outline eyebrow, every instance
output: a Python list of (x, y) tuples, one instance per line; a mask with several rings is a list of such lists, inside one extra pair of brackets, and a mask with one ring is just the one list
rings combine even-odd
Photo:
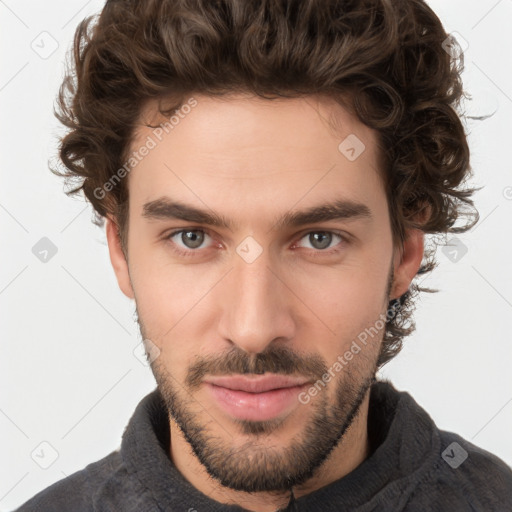
[[(287, 212), (273, 222), (273, 229), (281, 229), (285, 227), (297, 227), (307, 224), (311, 224), (333, 220), (345, 220), (372, 219), (373, 215), (369, 207), (365, 204), (345, 199), (341, 199), (311, 207), (303, 210)], [(226, 228), (232, 231), (236, 225), (228, 219), (212, 210), (208, 211), (165, 197), (144, 203), (142, 216), (149, 220), (172, 220), (176, 219), (200, 224)]]

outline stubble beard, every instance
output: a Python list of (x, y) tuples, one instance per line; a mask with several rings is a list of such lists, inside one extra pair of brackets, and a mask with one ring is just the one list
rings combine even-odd
[[(232, 420), (241, 435), (249, 438), (241, 444), (233, 445), (232, 436), (195, 401), (182, 396), (167, 370), (158, 359), (153, 362), (151, 367), (169, 415), (177, 425), (197, 458), (209, 475), (224, 486), (237, 491), (250, 492), (282, 492), (303, 484), (312, 477), (333, 450), (342, 440), (347, 430), (357, 416), (368, 391), (376, 378), (376, 358), (369, 360), (362, 351), (357, 356), (360, 360), (359, 367), (366, 367), (365, 373), (358, 368), (347, 366), (337, 380), (333, 400), (329, 400), (328, 388), (323, 389), (306, 405), (299, 403), (298, 418), (313, 416), (306, 421), (301, 434), (293, 437), (286, 447), (265, 446), (265, 438), (286, 425), (290, 418), (279, 418), (266, 421)], [(189, 391), (188, 397), (193, 396)]]

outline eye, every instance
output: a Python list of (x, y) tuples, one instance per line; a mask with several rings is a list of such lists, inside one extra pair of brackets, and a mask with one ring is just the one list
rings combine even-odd
[[(165, 236), (164, 240), (169, 243), (172, 250), (180, 256), (191, 257), (198, 255), (208, 248), (207, 239), (214, 240), (204, 229), (195, 229), (189, 228), (185, 229), (176, 230)], [(300, 245), (300, 241), (305, 240), (310, 244), (305, 246), (306, 249), (312, 249), (314, 254), (324, 255), (337, 253), (342, 250), (344, 244), (348, 244), (348, 238), (341, 233), (330, 231), (311, 231), (302, 236), (294, 246), (305, 247)], [(338, 244), (332, 244), (338, 240)]]
[[(336, 232), (328, 231), (311, 231), (302, 237), (301, 240), (305, 239), (310, 243), (310, 247), (306, 247), (320, 251), (324, 251), (332, 247), (331, 243), (337, 239), (341, 242), (347, 242), (346, 238), (341, 234)], [(339, 244), (338, 242), (334, 247)], [(325, 252), (331, 252), (330, 250)]]
[(206, 238), (211, 238), (205, 231), (198, 229), (183, 229), (172, 232), (164, 238), (172, 243), (178, 253), (184, 254), (195, 251), (196, 249), (200, 249)]

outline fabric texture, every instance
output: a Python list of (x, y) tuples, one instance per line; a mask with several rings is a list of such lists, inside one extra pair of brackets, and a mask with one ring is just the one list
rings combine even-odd
[[(399, 391), (388, 381), (377, 381), (371, 389), (368, 427), (371, 449), (371, 455), (348, 475), (305, 496), (291, 498), (285, 512), (442, 512), (512, 512), (512, 469), (499, 458), (467, 441), (458, 435), (438, 429), (430, 417), (407, 392)], [(201, 493), (182, 476), (169, 457), (169, 423), (164, 404), (158, 391), (154, 390), (139, 403), (124, 432), (120, 449), (45, 489), (18, 508), (17, 512), (224, 512), (246, 511), (243, 507), (222, 504)]]

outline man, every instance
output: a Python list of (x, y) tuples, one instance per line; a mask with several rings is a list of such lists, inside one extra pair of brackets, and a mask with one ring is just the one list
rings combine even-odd
[(455, 108), (461, 96), (460, 64), (444, 50), (447, 36), (438, 18), (422, 0), (303, 0), (299, 1), (109, 0), (96, 23), (86, 19), (76, 31), (74, 68), (61, 89), (59, 118), (70, 129), (60, 148), (66, 176), (80, 183), (73, 192), (83, 191), (100, 217), (104, 217), (111, 262), (122, 292), (135, 301), (138, 321), (158, 388), (142, 400), (129, 423), (119, 450), (44, 490), (21, 507), (19, 511), (279, 511), (512, 511), (512, 471), (504, 462), (453, 433), (441, 431), (411, 396), (376, 378), (376, 371), (399, 352), (403, 338), (413, 330), (414, 277), (433, 269), (433, 257), (424, 251), (424, 234), (467, 231), (479, 219), (475, 211), (463, 227), (453, 228), (471, 202), (473, 190), (460, 188), (470, 173), (468, 144)]

